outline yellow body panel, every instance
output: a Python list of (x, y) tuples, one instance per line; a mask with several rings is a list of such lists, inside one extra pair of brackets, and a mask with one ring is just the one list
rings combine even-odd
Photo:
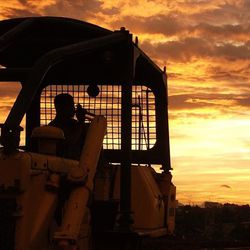
[[(164, 227), (165, 209), (164, 204), (162, 199), (162, 195), (152, 173), (153, 170), (149, 167), (145, 166), (136, 166), (132, 168), (132, 200), (131, 198), (132, 205), (132, 209), (134, 221), (134, 228), (141, 230), (150, 230)], [(116, 180), (114, 194), (114, 199), (119, 199), (120, 189), (120, 174), (118, 169), (118, 173), (116, 176)]]
[(173, 234), (175, 229), (175, 212), (177, 204), (176, 197), (176, 188), (172, 183), (170, 187), (170, 192), (168, 204), (168, 215), (167, 219), (168, 231), (170, 234)]
[[(80, 250), (86, 249), (89, 234), (90, 220), (89, 210), (87, 207), (90, 194), (93, 188), (93, 183), (100, 152), (102, 148), (102, 144), (106, 129), (106, 119), (101, 116), (96, 116), (92, 122), (88, 131), (82, 151), (80, 162), (49, 155), (25, 152), (17, 152), (10, 155), (6, 155), (0, 152), (0, 188), (1, 186), (0, 201), (4, 198), (12, 198), (17, 202), (16, 211), (12, 212), (16, 214), (15, 250), (45, 250), (49, 249), (53, 239), (59, 240), (58, 243), (69, 243), (68, 240), (74, 240)], [(54, 216), (57, 202), (61, 176), (65, 179), (69, 185), (72, 185), (69, 197), (64, 208), (64, 213), (61, 227), (57, 228)], [(54, 231), (59, 231), (54, 236)]]
[[(90, 212), (88, 208), (88, 201), (95, 182), (94, 197), (95, 200), (107, 201), (120, 199), (120, 166), (106, 166), (99, 170), (97, 177), (95, 178), (96, 170), (103, 139), (106, 129), (106, 118), (97, 116), (93, 121), (88, 131), (82, 151), (80, 161), (72, 160), (45, 154), (23, 152), (19, 152), (9, 155), (5, 155), (0, 151), (0, 186), (3, 192), (0, 193), (0, 198), (12, 197), (16, 200), (17, 206), (16, 217), (15, 250), (47, 250), (53, 241), (62, 246), (71, 244), (75, 242), (80, 250), (88, 249), (90, 234)], [(173, 233), (175, 225), (174, 223), (176, 202), (175, 197), (176, 188), (171, 182), (171, 173), (165, 173), (157, 174), (151, 167), (145, 166), (132, 166), (131, 170), (132, 184), (132, 188), (131, 199), (134, 222), (133, 226), (136, 231), (147, 234), (150, 230), (156, 237), (165, 234), (168, 229), (168, 233)], [(54, 217), (58, 199), (58, 191), (60, 188), (60, 178), (62, 178), (72, 185), (69, 197), (62, 208), (64, 211), (61, 227), (57, 225)]]
[[(46, 189), (46, 184), (51, 171), (57, 171), (63, 173), (68, 171), (72, 168), (79, 168), (77, 161), (68, 160), (52, 156), (45, 155), (34, 153), (18, 152), (8, 156), (0, 153), (0, 185), (5, 187), (6, 192), (2, 192), (0, 197), (11, 197), (16, 199), (18, 211), (18, 216), (16, 222), (16, 235), (15, 240), (16, 250), (31, 249), (47, 249), (48, 244), (48, 234), (49, 228), (52, 223), (57, 200), (57, 193)], [(14, 192), (8, 192), (11, 188)]]

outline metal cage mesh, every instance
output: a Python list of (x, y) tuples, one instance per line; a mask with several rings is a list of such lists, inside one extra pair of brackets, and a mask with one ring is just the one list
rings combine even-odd
[[(41, 125), (46, 125), (55, 118), (54, 99), (55, 96), (61, 93), (68, 93), (72, 95), (76, 104), (80, 103), (89, 112), (98, 115), (104, 115), (107, 120), (107, 133), (104, 139), (103, 148), (112, 150), (121, 148), (121, 96), (122, 94), (120, 85), (98, 85), (100, 91), (98, 97), (90, 97), (87, 92), (88, 85), (50, 85), (42, 91), (40, 103), (40, 121)], [(132, 86), (132, 150), (147, 150), (153, 147), (156, 141), (156, 127), (155, 104), (155, 96), (149, 88), (145, 86)]]

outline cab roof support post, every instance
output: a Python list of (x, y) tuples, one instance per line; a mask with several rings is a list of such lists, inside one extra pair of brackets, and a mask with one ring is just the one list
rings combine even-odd
[(132, 232), (132, 225), (134, 221), (132, 216), (131, 205), (131, 191), (132, 193), (131, 184), (131, 163), (132, 125), (132, 82), (133, 84), (135, 70), (134, 51), (132, 44), (132, 35), (130, 35), (128, 31), (124, 30), (122, 32), (127, 33), (128, 37), (128, 65), (127, 71), (128, 77), (128, 82), (122, 84), (122, 99), (121, 122), (121, 159), (120, 182), (120, 215), (118, 221), (119, 226), (118, 228), (120, 232)]

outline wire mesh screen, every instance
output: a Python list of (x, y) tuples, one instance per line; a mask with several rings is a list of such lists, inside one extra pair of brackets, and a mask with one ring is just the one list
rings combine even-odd
[[(97, 97), (90, 97), (87, 92), (88, 85), (50, 85), (44, 89), (41, 95), (40, 117), (41, 125), (46, 125), (55, 118), (54, 100), (55, 96), (61, 93), (70, 93), (74, 98), (75, 104), (80, 104), (89, 112), (96, 115), (104, 115), (107, 120), (107, 131), (103, 145), (104, 149), (110, 149), (112, 150), (121, 148), (121, 100), (122, 94), (120, 85), (98, 85), (100, 91)], [(155, 105), (155, 97), (151, 90), (145, 86), (132, 86), (132, 150), (146, 150), (152, 148), (156, 141), (156, 128)]]

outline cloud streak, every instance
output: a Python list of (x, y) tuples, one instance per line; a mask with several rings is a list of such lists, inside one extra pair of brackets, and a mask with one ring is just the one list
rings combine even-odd
[(237, 105), (241, 107), (249, 107), (250, 109), (250, 94), (241, 95), (227, 94), (219, 94), (221, 93), (216, 94), (212, 93), (211, 94), (207, 94), (203, 93), (205, 94), (187, 94), (175, 95), (169, 96), (169, 104), (172, 110), (173, 109), (191, 109), (207, 107), (211, 108), (214, 106), (218, 107), (216, 108), (222, 107), (226, 107), (233, 104), (235, 106)]
[(218, 44), (213, 43), (204, 38), (190, 37), (182, 40), (163, 42), (165, 43), (151, 43), (150, 41), (146, 41), (142, 43), (142, 47), (157, 58), (166, 58), (166, 60), (181, 62), (189, 62), (193, 60), (210, 58), (214, 58), (225, 59), (230, 61), (241, 60), (250, 60), (250, 47), (248, 43), (240, 45), (231, 44), (230, 42), (226, 42)]
[(230, 189), (231, 189), (231, 186), (224, 184), (219, 187)]

